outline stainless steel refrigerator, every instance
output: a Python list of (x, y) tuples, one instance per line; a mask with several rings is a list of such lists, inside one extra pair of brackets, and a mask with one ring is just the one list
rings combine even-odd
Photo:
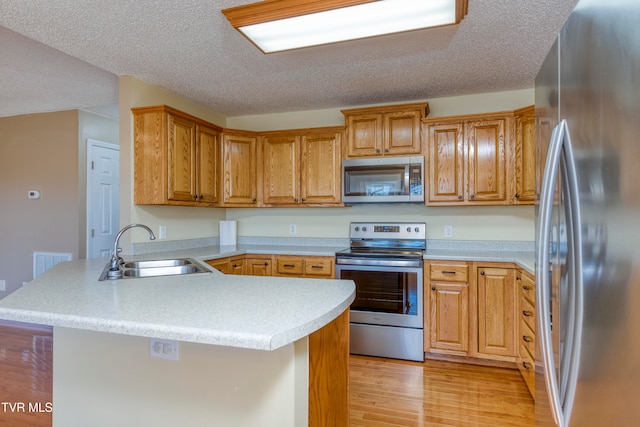
[(537, 426), (587, 427), (592, 426), (640, 426), (640, 0), (580, 0), (564, 26), (536, 78), (537, 173), (536, 236), (537, 334), (535, 400)]

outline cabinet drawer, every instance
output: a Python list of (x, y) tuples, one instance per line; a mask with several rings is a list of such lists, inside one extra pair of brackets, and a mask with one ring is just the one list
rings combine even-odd
[(535, 316), (535, 310), (534, 306), (530, 303), (528, 299), (523, 296), (520, 300), (520, 316), (533, 332), (535, 333), (536, 329), (535, 324), (536, 323)]
[(303, 259), (295, 257), (277, 257), (277, 263), (276, 270), (278, 274), (303, 275)]
[(526, 274), (522, 272), (519, 282), (520, 287), (521, 295), (528, 299), (532, 303), (534, 303), (536, 295), (535, 281)]
[(520, 344), (525, 346), (528, 351), (530, 356), (535, 354), (535, 334), (526, 322), (525, 322), (523, 318), (520, 322), (520, 337), (519, 335)]
[(437, 264), (431, 264), (430, 269), (430, 279), (433, 281), (462, 282), (468, 282), (468, 264), (445, 264), (439, 263)]
[(518, 364), (518, 368), (532, 396), (535, 396), (535, 365), (533, 359), (526, 348), (522, 343), (519, 348)]
[(317, 258), (310, 257), (305, 259), (304, 266), (304, 276), (312, 276), (333, 277), (334, 273), (334, 258), (323, 257)]

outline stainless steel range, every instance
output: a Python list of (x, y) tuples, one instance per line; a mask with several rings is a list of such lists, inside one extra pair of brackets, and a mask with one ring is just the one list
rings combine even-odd
[(355, 222), (350, 224), (350, 248), (336, 253), (336, 278), (354, 280), (356, 287), (356, 297), (350, 308), (350, 353), (420, 361), (424, 361), (423, 330), (423, 257), (426, 246), (426, 224), (401, 222), (391, 223)]

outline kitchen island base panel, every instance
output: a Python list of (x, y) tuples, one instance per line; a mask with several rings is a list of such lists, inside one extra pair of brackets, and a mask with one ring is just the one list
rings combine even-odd
[(151, 358), (149, 352), (149, 338), (54, 327), (53, 398), (53, 425), (70, 427), (79, 426), (129, 426), (152, 425), (156, 427), (182, 425), (186, 422), (190, 425), (220, 425), (247, 426), (265, 425), (294, 426), (307, 425), (308, 376), (298, 374), (306, 372), (307, 338), (273, 351), (250, 350), (184, 342), (180, 342), (179, 361)]

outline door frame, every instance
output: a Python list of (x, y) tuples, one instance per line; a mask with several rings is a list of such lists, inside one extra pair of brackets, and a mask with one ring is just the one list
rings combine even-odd
[[(85, 258), (89, 258), (91, 253), (91, 219), (93, 211), (93, 207), (90, 202), (91, 202), (90, 192), (92, 187), (91, 170), (91, 163), (93, 147), (98, 147), (115, 150), (120, 154), (120, 147), (118, 144), (110, 143), (89, 138), (87, 138), (86, 149), (86, 165), (85, 163), (86, 171), (86, 187), (85, 196), (86, 200), (85, 219)], [(118, 181), (120, 184), (120, 176), (118, 176)]]

